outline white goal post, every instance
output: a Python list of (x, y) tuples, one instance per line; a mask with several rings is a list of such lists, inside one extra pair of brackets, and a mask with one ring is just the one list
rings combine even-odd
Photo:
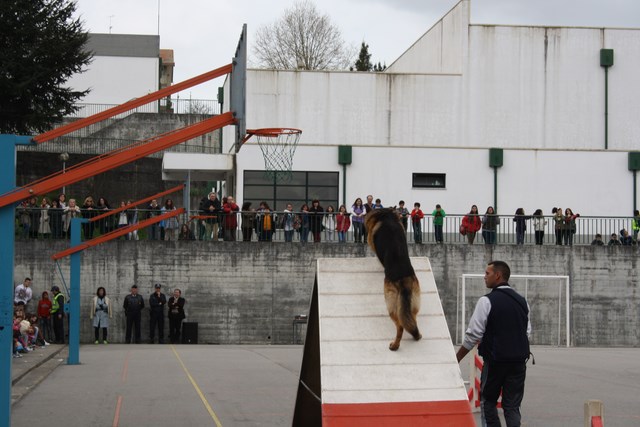
[[(524, 297), (527, 298), (529, 285), (528, 279), (552, 279), (564, 281), (565, 299), (565, 307), (566, 347), (570, 347), (571, 343), (570, 334), (570, 280), (569, 276), (563, 275), (511, 275), (509, 279), (525, 279)], [(460, 325), (460, 331), (459, 338), (462, 343), (466, 329), (466, 280), (473, 278), (484, 278), (484, 274), (461, 274), (461, 294), (458, 295), (458, 307), (461, 307), (461, 310), (457, 310), (456, 317), (460, 312), (460, 320), (456, 323)], [(558, 325), (558, 346), (560, 346), (561, 328), (561, 323), (559, 320)], [(558, 320), (562, 319), (562, 308), (560, 302), (558, 305)], [(562, 297), (562, 284), (559, 288), (559, 302)]]

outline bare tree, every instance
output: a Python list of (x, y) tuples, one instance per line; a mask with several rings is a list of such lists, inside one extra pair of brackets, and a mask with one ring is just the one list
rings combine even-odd
[(212, 114), (212, 110), (211, 110), (210, 106), (199, 100), (188, 100), (187, 113), (190, 114), (201, 114), (208, 115)]
[(286, 10), (282, 18), (272, 24), (259, 28), (256, 34), (256, 42), (253, 50), (259, 66), (267, 68), (280, 69), (327, 70), (348, 69), (355, 56), (355, 47), (347, 46), (343, 40), (340, 29), (332, 23), (328, 15), (321, 15), (314, 4), (308, 0), (296, 2), (293, 7)]

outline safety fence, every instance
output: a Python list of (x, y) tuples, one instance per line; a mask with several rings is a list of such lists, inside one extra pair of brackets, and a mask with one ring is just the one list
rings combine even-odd
[[(220, 103), (216, 100), (169, 98), (162, 99), (139, 107), (133, 111), (141, 113), (155, 113), (178, 114), (202, 114), (211, 115), (220, 114)], [(107, 110), (119, 104), (78, 103), (73, 105), (76, 107), (76, 111), (68, 116), (74, 118), (84, 118)], [(130, 112), (125, 114), (132, 114)], [(120, 118), (125, 117), (121, 115)]]
[[(575, 220), (575, 228), (562, 225), (558, 228), (552, 216), (525, 218), (526, 230), (519, 230), (513, 216), (494, 216), (495, 231), (481, 228), (475, 233), (469, 231), (464, 235), (460, 233), (464, 214), (449, 214), (441, 220), (443, 225), (436, 224), (433, 217), (427, 216), (419, 221), (420, 231), (412, 224), (411, 217), (406, 220), (406, 234), (408, 243), (479, 244), (516, 245), (521, 237), (523, 244), (532, 245), (539, 243), (546, 245), (593, 245), (597, 233), (602, 236), (602, 245), (629, 246), (636, 245), (638, 230), (633, 229), (634, 217), (609, 217), (581, 216)], [(314, 242), (318, 236), (319, 241), (341, 243), (341, 236), (337, 229), (341, 221), (337, 215), (324, 213), (317, 214), (302, 212), (264, 212), (256, 211), (209, 215), (193, 209), (189, 214), (182, 215), (170, 224), (161, 223), (155, 227), (141, 230), (131, 239), (200, 240), (273, 241)], [(15, 227), (17, 238), (45, 239), (66, 237), (71, 214), (63, 209), (53, 208), (42, 208), (24, 204), (17, 207)], [(118, 227), (130, 224), (157, 214), (159, 211), (136, 209), (89, 225), (83, 231), (85, 239), (98, 236)], [(365, 242), (364, 236), (358, 238), (359, 225), (355, 225), (351, 214), (344, 236), (344, 243)], [(102, 212), (96, 209), (92, 211), (81, 209), (79, 216), (90, 218)], [(543, 230), (535, 230), (534, 220)], [(441, 230), (441, 239), (437, 233), (437, 228)], [(183, 234), (179, 236), (184, 224)], [(483, 215), (477, 217), (482, 221)]]

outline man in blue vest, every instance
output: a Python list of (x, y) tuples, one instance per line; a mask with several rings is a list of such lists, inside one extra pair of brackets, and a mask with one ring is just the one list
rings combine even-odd
[(52, 305), (50, 312), (53, 320), (53, 327), (55, 338), (55, 343), (60, 344), (64, 344), (65, 339), (64, 330), (64, 311), (65, 297), (60, 291), (59, 286), (53, 286), (51, 290), (53, 294), (53, 298)]
[(506, 422), (508, 427), (517, 427), (521, 425), (520, 406), (523, 398), (526, 373), (526, 363), (530, 355), (529, 340), (531, 329), (529, 318), (529, 307), (527, 301), (509, 286), (510, 268), (504, 261), (492, 261), (487, 266), (484, 278), (486, 287), (492, 291), (478, 300), (462, 345), (456, 354), (459, 363), (475, 345), (479, 343), (478, 351), (485, 361), (481, 375), (481, 412), (483, 424), (489, 427), (501, 426), (497, 410), (497, 402), (502, 390), (502, 405)]

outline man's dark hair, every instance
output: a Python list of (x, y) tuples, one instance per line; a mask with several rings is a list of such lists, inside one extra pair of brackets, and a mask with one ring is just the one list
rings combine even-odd
[(27, 277), (23, 280), (26, 281), (32, 281), (32, 279), (28, 277)]
[(490, 266), (492, 266), (495, 271), (499, 271), (501, 274), (502, 278), (506, 281), (508, 281), (510, 277), (510, 268), (506, 262), (502, 261), (499, 261), (495, 260), (497, 261), (492, 261), (487, 264)]

